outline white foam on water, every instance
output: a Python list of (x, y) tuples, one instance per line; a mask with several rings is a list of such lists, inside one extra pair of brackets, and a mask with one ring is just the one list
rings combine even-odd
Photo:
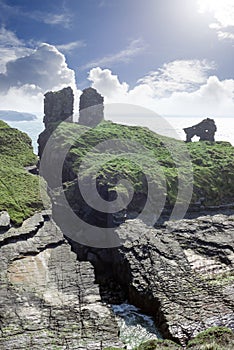
[(159, 332), (156, 328), (154, 324), (153, 318), (142, 313), (139, 309), (132, 305), (127, 303), (125, 303), (118, 305), (112, 305), (113, 312), (115, 313), (116, 317), (120, 330), (120, 339), (123, 343), (127, 345), (127, 349), (131, 350), (138, 346), (143, 342), (152, 339), (162, 339), (162, 338)]

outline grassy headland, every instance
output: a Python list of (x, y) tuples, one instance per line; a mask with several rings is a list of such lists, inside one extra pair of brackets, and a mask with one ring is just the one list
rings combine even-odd
[(40, 198), (39, 191), (38, 178), (28, 173), (24, 168), (24, 167), (36, 164), (37, 158), (34, 154), (31, 144), (31, 140), (28, 135), (16, 129), (11, 128), (4, 122), (0, 120), (0, 155), (1, 153), (0, 162), (0, 211), (4, 210), (8, 211), (9, 214), (13, 223), (17, 225), (21, 224), (23, 220), (27, 218), (37, 210), (43, 207)]
[[(97, 188), (106, 187), (125, 191), (122, 185), (118, 185), (118, 181), (122, 178), (129, 180), (132, 184), (136, 193), (146, 195), (148, 187), (146, 177), (159, 188), (163, 186), (162, 177), (166, 179), (167, 204), (172, 205), (176, 202), (178, 187), (178, 173), (184, 184), (184, 190), (193, 181), (193, 190), (192, 203), (199, 202), (201, 198), (204, 205), (215, 205), (226, 204), (234, 202), (234, 148), (229, 142), (194, 142), (188, 143), (159, 135), (143, 127), (121, 125), (105, 121), (92, 129), (76, 124), (62, 122), (56, 130), (56, 125), (51, 125), (50, 133), (54, 128), (55, 141), (53, 145), (56, 154), (64, 147), (70, 148), (64, 166), (64, 182), (73, 180), (78, 172), (84, 183), (86, 177), (97, 172)], [(93, 150), (94, 146), (109, 141), (100, 152)], [(82, 174), (79, 167), (85, 161)], [(190, 165), (192, 170), (193, 180), (191, 178)]]

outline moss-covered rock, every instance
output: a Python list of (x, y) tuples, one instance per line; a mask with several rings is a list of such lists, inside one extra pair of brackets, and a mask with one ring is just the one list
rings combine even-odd
[(123, 348), (109, 347), (107, 347), (102, 350), (123, 350)]
[(145, 342), (140, 345), (134, 350), (164, 350), (171, 349), (176, 350), (183, 349), (179, 345), (169, 340), (160, 340), (154, 339), (156, 340), (150, 340)]
[[(234, 148), (229, 142), (193, 142), (185, 144), (181, 141), (159, 135), (146, 128), (134, 126), (127, 126), (104, 121), (96, 127), (91, 129), (77, 124), (67, 123), (62, 123), (56, 128), (57, 124), (51, 124), (41, 135), (39, 140), (41, 151), (48, 138), (52, 133), (54, 139), (50, 162), (53, 165), (54, 155), (58, 156), (62, 149), (67, 148), (69, 151), (66, 158), (63, 171), (64, 182), (74, 180), (78, 171), (81, 180), (85, 181), (91, 173), (96, 171), (98, 189), (107, 187), (111, 190), (126, 191), (117, 182), (123, 178), (129, 180), (132, 184), (136, 193), (140, 195), (147, 194), (148, 185), (146, 177), (160, 189), (163, 185), (163, 176), (166, 180), (167, 205), (171, 206), (176, 202), (178, 191), (178, 171), (185, 189), (193, 182), (193, 189), (192, 204), (197, 203), (202, 198), (204, 205), (218, 205), (234, 202)], [(92, 151), (94, 147), (106, 141), (110, 142), (104, 146), (105, 152)], [(80, 175), (80, 164), (85, 160), (85, 168)]]
[(223, 327), (212, 327), (198, 334), (194, 339), (189, 342), (187, 347), (188, 349), (199, 350), (230, 350), (234, 349), (234, 334), (229, 328)]
[[(234, 334), (229, 328), (223, 327), (212, 327), (200, 333), (193, 339), (187, 345), (186, 349), (201, 350), (232, 350), (234, 347)], [(168, 340), (162, 340), (156, 339), (154, 340), (149, 340), (137, 346), (134, 350), (165, 350), (169, 349), (174, 350), (181, 350), (184, 348), (172, 341)], [(119, 348), (108, 347), (103, 350), (122, 350)]]
[(188, 143), (187, 145), (193, 165), (194, 185), (194, 193), (196, 198), (202, 197), (206, 198), (204, 204), (213, 205), (219, 205), (224, 203), (233, 202), (234, 196), (234, 148), (229, 142), (196, 142), (194, 143)]
[(0, 211), (4, 210), (8, 211), (9, 214), (13, 223), (18, 225), (36, 211), (42, 208), (42, 203), (40, 198), (38, 178), (35, 176), (28, 173), (25, 169), (26, 166), (30, 166), (36, 164), (37, 158), (33, 152), (31, 144), (31, 140), (28, 135), (16, 129), (11, 128), (4, 122), (0, 121), (0, 151), (1, 155), (0, 160)]

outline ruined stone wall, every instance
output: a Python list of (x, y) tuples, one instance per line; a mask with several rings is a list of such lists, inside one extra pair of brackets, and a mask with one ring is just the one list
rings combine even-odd
[(93, 88), (86, 88), (88, 89), (84, 89), (82, 94), (80, 98), (80, 105), (79, 112), (80, 110), (79, 124), (80, 124), (92, 127), (98, 125), (104, 118), (104, 98)]
[(46, 128), (48, 124), (49, 123), (65, 121), (69, 117), (71, 122), (72, 121), (73, 111), (74, 100), (74, 96), (73, 91), (71, 87), (68, 87), (56, 92), (48, 92), (45, 94), (44, 105), (44, 119), (43, 121), (45, 125)]
[(217, 128), (213, 119), (207, 118), (201, 122), (191, 127), (186, 128), (182, 129), (185, 131), (186, 135), (186, 142), (191, 142), (193, 137), (196, 136), (200, 137), (199, 141), (209, 141), (214, 142), (215, 140), (214, 135), (215, 137), (215, 133), (217, 130)]

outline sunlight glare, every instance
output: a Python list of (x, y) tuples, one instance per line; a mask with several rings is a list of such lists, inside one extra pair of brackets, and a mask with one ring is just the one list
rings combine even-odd
[(224, 1), (222, 0), (198, 0), (199, 12), (203, 13), (208, 12), (216, 12), (223, 9)]
[(203, 14), (208, 13), (212, 15), (215, 20), (215, 23), (212, 23), (210, 27), (214, 29), (218, 29), (230, 26), (234, 26), (234, 1), (232, 0), (197, 0), (198, 10), (199, 12)]

